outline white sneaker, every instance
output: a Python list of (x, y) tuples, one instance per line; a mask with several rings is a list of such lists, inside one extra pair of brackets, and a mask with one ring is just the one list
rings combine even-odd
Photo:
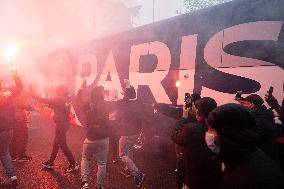
[(9, 182), (10, 180), (9, 185), (9, 187), (10, 185), (12, 189), (13, 188), (17, 189), (18, 187), (18, 180), (16, 176), (12, 176), (11, 178), (10, 176)]
[(70, 173), (73, 172), (77, 171), (79, 168), (79, 167), (78, 163), (76, 163), (73, 165), (70, 164), (66, 170), (66, 172)]
[(11, 178), (10, 176), (10, 181), (13, 182), (17, 180), (17, 177), (16, 176), (12, 176)]
[(90, 189), (89, 184), (87, 182), (83, 182), (81, 188), (82, 189)]

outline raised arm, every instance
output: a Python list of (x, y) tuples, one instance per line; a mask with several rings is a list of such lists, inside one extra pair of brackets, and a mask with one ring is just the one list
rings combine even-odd
[(10, 100), (11, 100), (18, 94), (23, 90), (23, 86), (20, 78), (15, 71), (14, 73), (13, 71), (13, 76), (15, 83), (15, 87), (14, 87), (9, 91), (5, 91), (5, 92), (1, 94), (0, 99), (0, 106), (1, 106), (10, 102)]
[(18, 77), (17, 70), (12, 70), (12, 72), (15, 84), (15, 88), (14, 86), (11, 90), (11, 95), (10, 97), (16, 96), (18, 94), (23, 90), (23, 85), (20, 77), (19, 76)]
[(30, 96), (37, 101), (48, 105), (50, 108), (54, 108), (57, 104), (58, 103), (56, 98), (43, 98), (40, 96), (36, 94), (32, 91), (31, 93), (30, 91)]

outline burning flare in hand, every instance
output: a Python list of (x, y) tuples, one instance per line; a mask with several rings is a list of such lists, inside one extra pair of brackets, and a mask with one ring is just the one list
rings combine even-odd
[(7, 60), (10, 64), (12, 60), (17, 52), (18, 52), (19, 48), (17, 44), (12, 43), (8, 43), (7, 45), (6, 43), (6, 47), (3, 55), (4, 55), (5, 60)]

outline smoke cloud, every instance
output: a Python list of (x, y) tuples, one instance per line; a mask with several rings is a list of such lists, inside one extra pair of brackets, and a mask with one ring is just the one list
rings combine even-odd
[(36, 0), (2, 0), (0, 3), (0, 21), (1, 25), (0, 40), (0, 74), (6, 73), (9, 68), (5, 62), (2, 55), (5, 50), (6, 43), (16, 43), (19, 47), (19, 51), (13, 59), (13, 61), (17, 66), (20, 72), (28, 72), (25, 74), (31, 77), (31, 73), (35, 73), (34, 66), (35, 61), (38, 57), (58, 49), (74, 45), (78, 45), (95, 38), (105, 36), (132, 28), (131, 17), (132, 16), (131, 9), (124, 5), (129, 1), (107, 0), (55, 0), (42, 1)]

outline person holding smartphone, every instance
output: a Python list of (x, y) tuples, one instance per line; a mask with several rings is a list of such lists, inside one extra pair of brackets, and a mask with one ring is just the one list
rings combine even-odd
[(219, 188), (219, 184), (221, 180), (221, 164), (218, 160), (217, 156), (218, 154), (218, 150), (212, 150), (206, 146), (206, 133), (208, 129), (206, 123), (208, 115), (213, 109), (217, 107), (217, 104), (215, 100), (209, 97), (203, 97), (195, 102), (196, 108), (196, 118), (197, 122), (186, 122), (189, 110), (190, 109), (184, 106), (183, 113), (183, 118), (177, 122), (173, 130), (171, 138), (173, 142), (180, 146), (184, 147), (183, 152), (182, 165), (184, 166), (185, 172), (184, 170), (185, 176), (184, 183), (186, 189), (206, 189), (208, 188), (215, 189)]

